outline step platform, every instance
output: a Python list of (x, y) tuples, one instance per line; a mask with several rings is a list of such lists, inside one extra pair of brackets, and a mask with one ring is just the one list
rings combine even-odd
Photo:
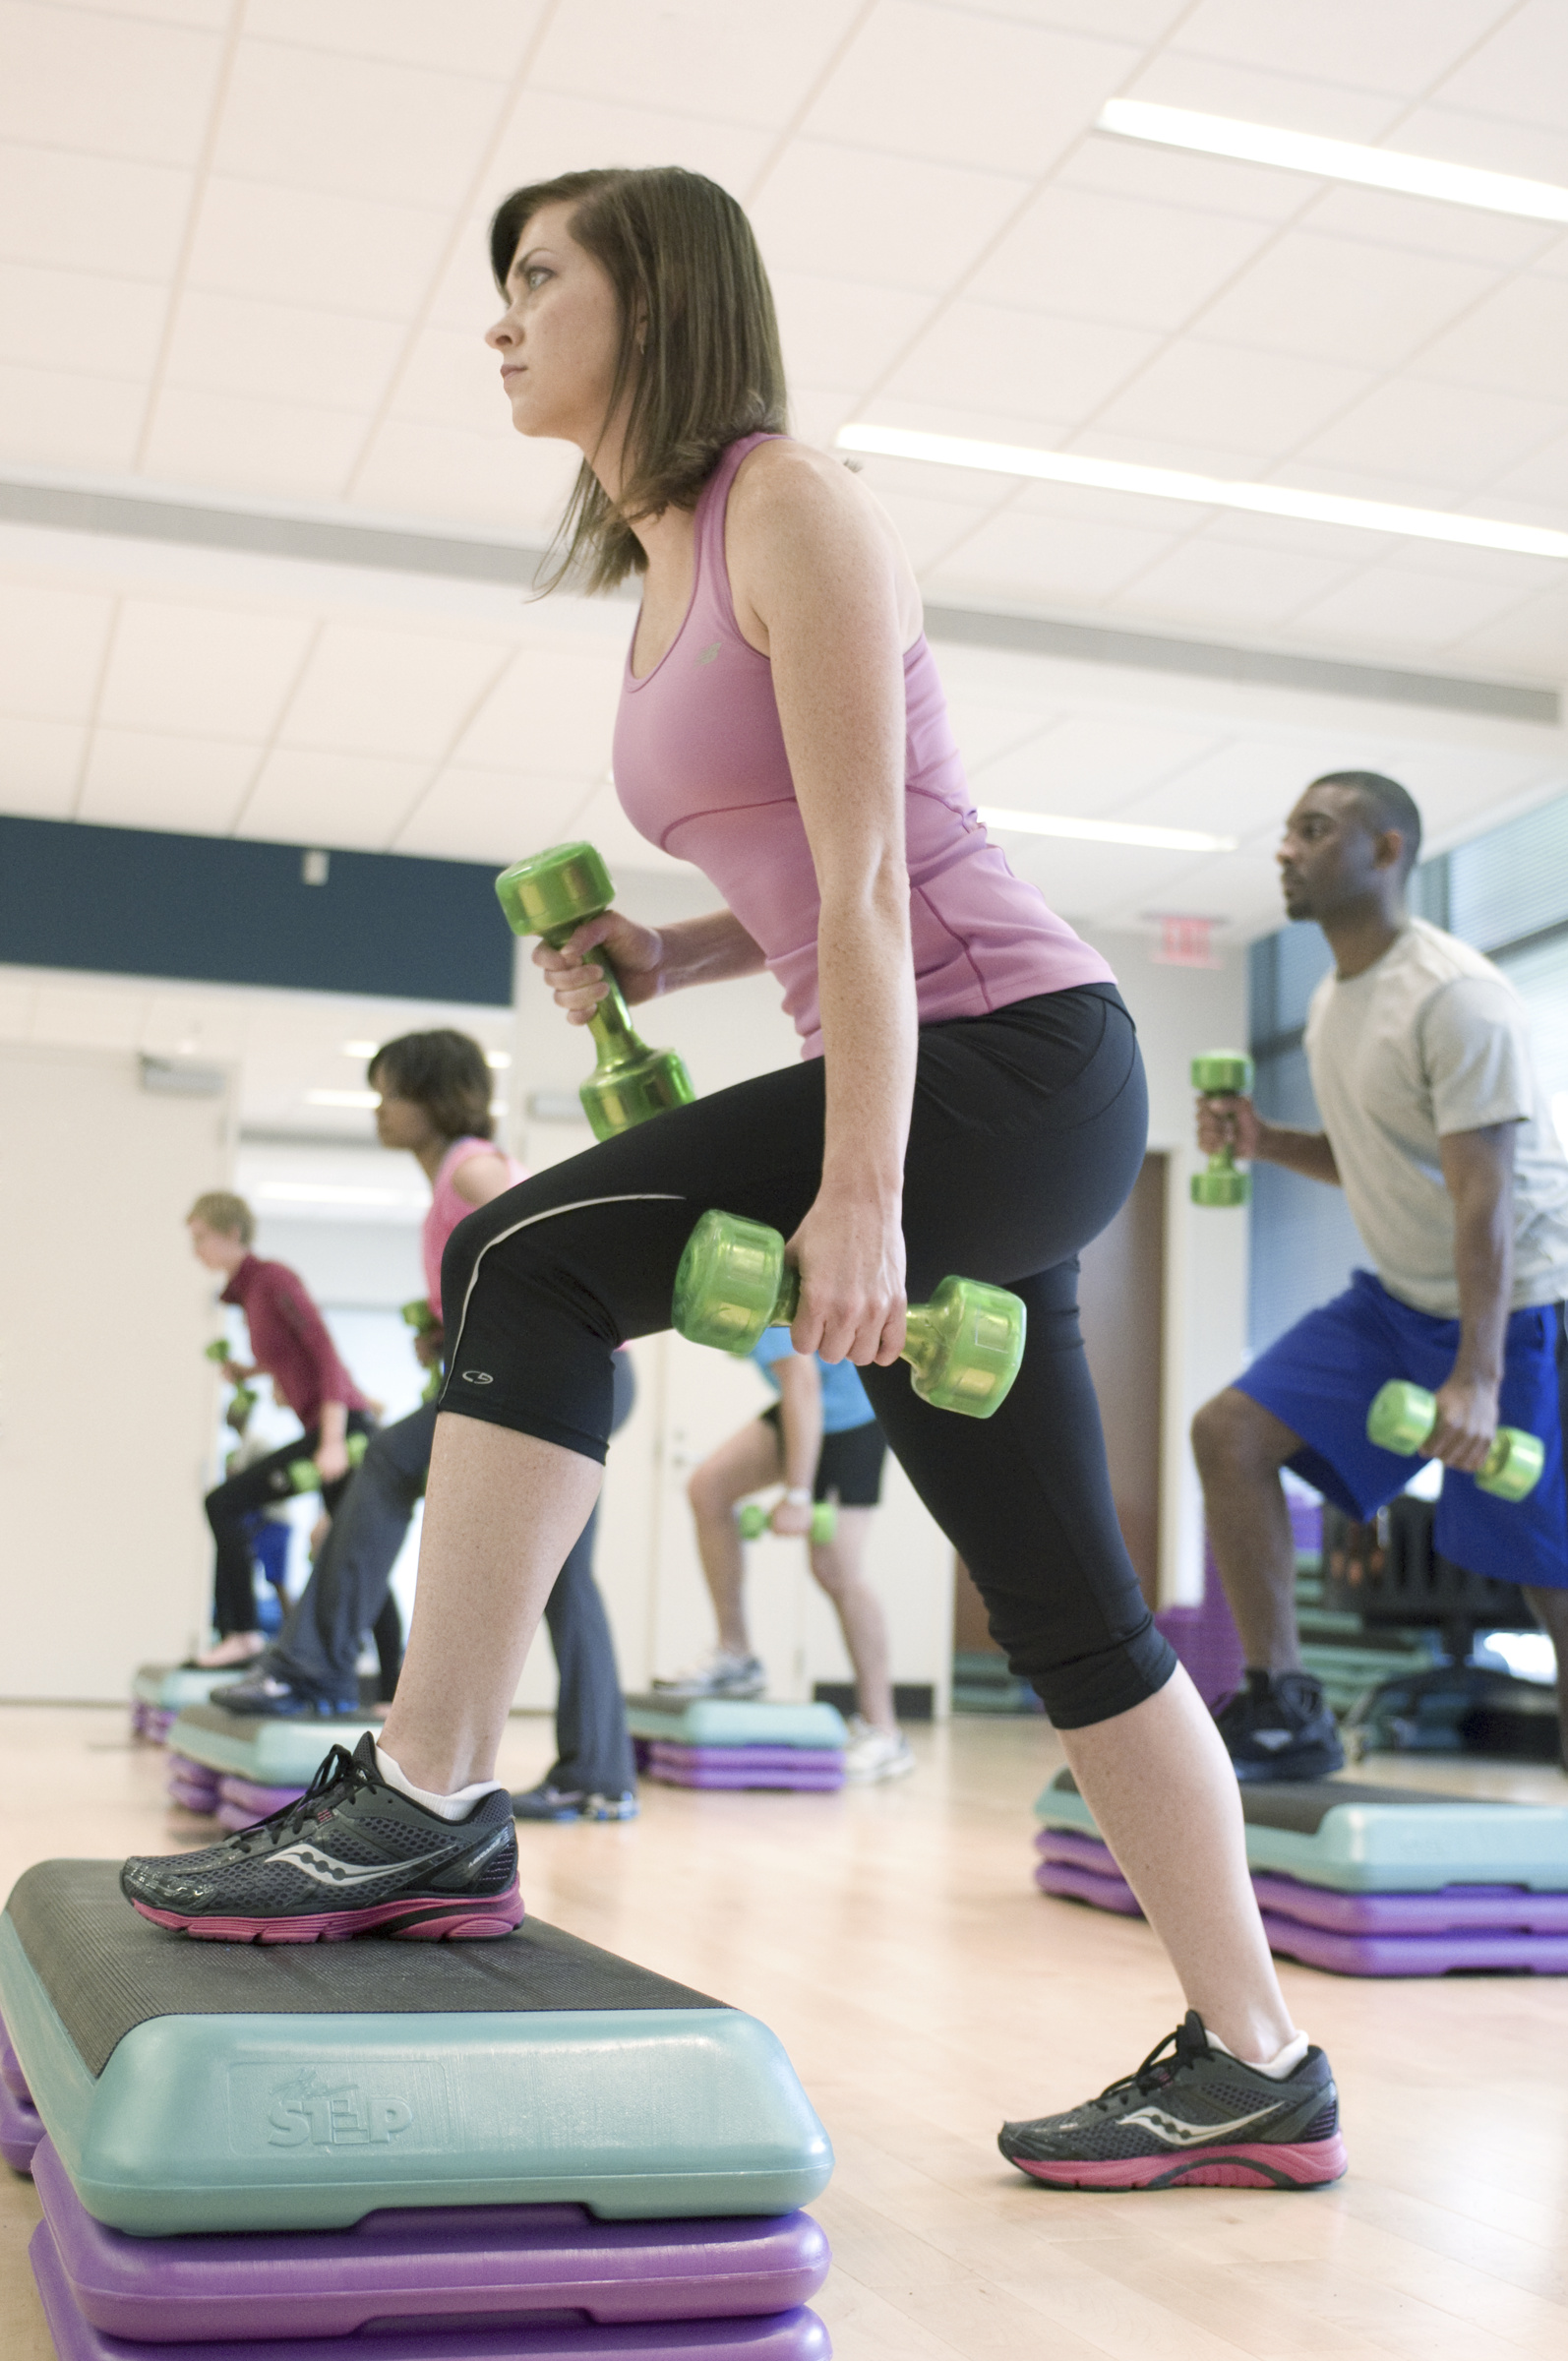
[(810, 2203), (832, 2168), (828, 2141), (775, 2036), (754, 2018), (531, 1918), (506, 1939), (436, 1947), (368, 1940), (328, 1947), (199, 1944), (151, 1924), (122, 1901), (116, 1862), (51, 1861), (25, 1873), (0, 1918), (0, 2008), (47, 2133), (88, 2213), (140, 2238), (211, 2231), (343, 2229), (386, 2208), (571, 2204), (608, 2220), (780, 2214)]
[(170, 1751), (165, 1785), (171, 1803), (198, 1816), (209, 1817), (215, 1815), (219, 1799), (219, 1775), (208, 1766), (194, 1761), (180, 1753)]
[(0, 2158), (13, 2171), (25, 2175), (31, 2171), (34, 2154), (44, 2135), (41, 2119), (32, 2103), (21, 2065), (4, 2027), (0, 2022)]
[(131, 1723), (133, 1734), (162, 1744), (174, 1720), (187, 1707), (208, 1703), (216, 1692), (242, 1678), (247, 1667), (209, 1670), (183, 1665), (149, 1665), (139, 1667), (132, 1680)]
[(88, 2214), (50, 2143), (41, 2144), (33, 2175), (57, 2264), (81, 2318), (101, 2334), (147, 2344), (342, 2337), (392, 2320), (417, 2321), (435, 2331), (451, 2321), (572, 2312), (596, 2325), (746, 2318), (796, 2310), (817, 2291), (830, 2266), (826, 2238), (811, 2216), (801, 2211), (761, 2219), (598, 2222), (581, 2207), (452, 2207), (381, 2211), (348, 2230), (135, 2238), (108, 2228)]
[(217, 1780), (213, 1815), (221, 1827), (230, 1832), (248, 1827), (300, 1799), (304, 1791), (303, 1786), (264, 1786), (233, 1775), (222, 1775)]
[[(1542, 1892), (1568, 1892), (1568, 1807), (1503, 1802), (1332, 1779), (1313, 1783), (1245, 1784), (1239, 1788), (1250, 1868), (1295, 1878), (1305, 1884), (1360, 1893), (1429, 1892), (1448, 1887), (1517, 1886)], [(1068, 1771), (1058, 1772), (1037, 1800), (1036, 1817), (1048, 1826), (1097, 1835), (1092, 1817)]]
[(231, 1714), (215, 1703), (183, 1709), (165, 1740), (169, 1751), (215, 1778), (235, 1777), (257, 1786), (304, 1789), (334, 1743), (351, 1752), (364, 1731), (380, 1732), (386, 1709), (346, 1716), (292, 1719)]
[(628, 1724), (634, 1742), (639, 1772), (665, 1784), (713, 1788), (831, 1788), (843, 1785), (843, 1754), (849, 1735), (837, 1709), (829, 1705), (716, 1698), (681, 1699), (658, 1691), (627, 1697)]

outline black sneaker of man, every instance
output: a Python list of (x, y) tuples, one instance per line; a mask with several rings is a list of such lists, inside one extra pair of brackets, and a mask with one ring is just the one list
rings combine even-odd
[(1318, 1781), (1344, 1768), (1346, 1759), (1333, 1715), (1325, 1701), (1321, 1681), (1299, 1669), (1276, 1673), (1249, 1667), (1245, 1684), (1217, 1710), (1216, 1721), (1239, 1782)]
[(335, 1718), (360, 1712), (358, 1695), (332, 1698), (270, 1669), (247, 1673), (243, 1680), (215, 1691), (214, 1701), (230, 1712), (252, 1717), (297, 1718)]
[(615, 1794), (579, 1789), (561, 1789), (545, 1782), (532, 1789), (513, 1794), (512, 1803), (514, 1819), (527, 1822), (564, 1824), (579, 1820), (600, 1821), (631, 1820), (638, 1815), (638, 1803), (635, 1794), (630, 1790)]
[(1275, 2080), (1212, 2043), (1197, 2012), (1189, 2011), (1182, 2025), (1154, 2050), (1134, 2074), (1110, 2086), (1099, 2097), (1067, 2112), (1004, 2126), (997, 2141), (1002, 2154), (1028, 2175), (1050, 2185), (1077, 2189), (1151, 2190), (1186, 2185), (1292, 2190), (1322, 2186), (1343, 2176), (1348, 2160), (1339, 2128), (1337, 2090), (1323, 2051), (1311, 2046), (1291, 2075)]
[(121, 1873), (121, 1890), (142, 1915), (164, 1927), (214, 1941), (275, 1943), (348, 1940), (368, 1933), (420, 1941), (506, 1936), (522, 1920), (511, 1799), (500, 1786), (481, 1797), (462, 1820), (449, 1821), (383, 1781), (373, 1738), (367, 1731), (351, 1754), (333, 1745), (301, 1799), (208, 1849), (172, 1856), (129, 1859)]

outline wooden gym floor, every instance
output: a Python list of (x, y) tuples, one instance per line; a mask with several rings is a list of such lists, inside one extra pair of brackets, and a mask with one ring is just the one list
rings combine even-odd
[[(1568, 1979), (1346, 1980), (1287, 1966), (1284, 1981), (1298, 2023), (1330, 2049), (1342, 2089), (1353, 2170), (1335, 2190), (1307, 2195), (1195, 2190), (1154, 2196), (1052, 2194), (1006, 2167), (993, 2145), (999, 2120), (1071, 2105), (1133, 2067), (1180, 2014), (1176, 1990), (1147, 1928), (1038, 1896), (1031, 1885), (1031, 1799), (1060, 1757), (1039, 1723), (975, 1719), (913, 1733), (920, 1773), (890, 1786), (837, 1796), (702, 1794), (647, 1786), (638, 1823), (520, 1830), (524, 1893), (532, 1912), (752, 2011), (778, 2031), (835, 2143), (838, 2171), (818, 2207), (836, 2261), (819, 2302), (840, 2361), (1561, 2361), (1568, 2352)], [(199, 1839), (198, 1826), (162, 1804), (162, 1753), (127, 1743), (124, 1714), (107, 1709), (0, 1707), (0, 1891), (36, 1858), (170, 1848)], [(47, 2361), (51, 2351), (24, 2254), (37, 2207), (30, 2184), (0, 2171), (0, 2346), (9, 2361)], [(1568, 1783), (1553, 1772), (1380, 1761), (1362, 1775), (1568, 1803)], [(513, 1721), (501, 1774), (520, 1787), (547, 1766), (548, 1724)]]

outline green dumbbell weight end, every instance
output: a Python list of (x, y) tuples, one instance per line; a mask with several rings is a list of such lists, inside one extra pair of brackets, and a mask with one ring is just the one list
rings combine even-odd
[[(804, 1537), (782, 1536), (787, 1539), (804, 1538), (814, 1544), (824, 1544), (833, 1541), (836, 1533), (836, 1508), (829, 1500), (814, 1503), (810, 1532)], [(759, 1538), (770, 1530), (770, 1512), (759, 1503), (748, 1503), (739, 1510), (737, 1519), (742, 1539), (749, 1542)]]
[[(683, 1060), (674, 1051), (650, 1049), (635, 1032), (607, 955), (600, 948), (593, 959), (604, 971), (610, 988), (587, 1023), (598, 1052), (595, 1069), (578, 1093), (596, 1140), (607, 1140), (664, 1110), (692, 1103), (695, 1094)], [(604, 862), (588, 843), (575, 843), (552, 848), (514, 864), (497, 878), (496, 890), (510, 926), (518, 937), (536, 933), (555, 949), (563, 946), (577, 927), (612, 906), (613, 887)]]
[[(227, 1407), (227, 1413), (236, 1417), (241, 1425), (247, 1420), (258, 1399), (254, 1390), (242, 1382), (236, 1382)], [(231, 1360), (231, 1348), (225, 1340), (212, 1340), (204, 1350), (205, 1357), (220, 1367)]]
[[(294, 1492), (302, 1494), (321, 1490), (322, 1486), (319, 1470), (314, 1459), (302, 1458), (288, 1464), (286, 1472), (290, 1486)], [(368, 1446), (368, 1438), (361, 1432), (347, 1436), (346, 1452), (351, 1470), (357, 1469), (364, 1457)]]
[[(689, 1340), (740, 1355), (751, 1351), (768, 1326), (790, 1323), (799, 1305), (800, 1275), (785, 1262), (784, 1240), (776, 1230), (739, 1217), (711, 1210), (701, 1218), (688, 1242), (677, 1273), (672, 1323)], [(1025, 1345), (1026, 1308), (1009, 1291), (951, 1275), (942, 1281), (929, 1304), (909, 1306), (903, 1359), (914, 1368), (914, 1391), (935, 1407), (986, 1419), (999, 1407), (1015, 1379)]]
[[(1245, 1206), (1250, 1196), (1250, 1178), (1236, 1169), (1233, 1150), (1228, 1146), (1210, 1156), (1206, 1170), (1191, 1177), (1190, 1194), (1193, 1204), (1214, 1208)], [(1254, 1078), (1251, 1058), (1236, 1052), (1211, 1052), (1192, 1059), (1190, 1069), (1191, 1085), (1203, 1096), (1232, 1096), (1249, 1093)]]
[[(418, 1298), (405, 1302), (400, 1308), (400, 1317), (416, 1336), (431, 1334), (437, 1327), (438, 1319), (426, 1298)], [(435, 1400), (441, 1391), (443, 1379), (440, 1368), (432, 1366), (421, 1395), (421, 1402), (426, 1405)]]
[[(1431, 1391), (1408, 1381), (1393, 1380), (1385, 1384), (1374, 1398), (1365, 1425), (1369, 1439), (1380, 1447), (1405, 1456), (1420, 1451), (1437, 1420), (1437, 1403)], [(1483, 1467), (1474, 1478), (1478, 1487), (1509, 1501), (1521, 1500), (1536, 1486), (1544, 1467), (1544, 1449), (1539, 1437), (1519, 1428), (1499, 1427)]]

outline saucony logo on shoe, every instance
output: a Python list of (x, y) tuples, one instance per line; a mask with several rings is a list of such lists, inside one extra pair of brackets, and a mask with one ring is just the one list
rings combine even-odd
[(1144, 2107), (1131, 2111), (1120, 2119), (1123, 2126), (1140, 2125), (1173, 2147), (1190, 2147), (1210, 2144), (1234, 2137), (1276, 2114), (1276, 2107), (1271, 2105), (1228, 2122), (1212, 2123), (1184, 2122), (1158, 2108)]
[(288, 1864), (319, 1884), (341, 1887), (357, 1885), (385, 1879), (393, 1872), (405, 1873), (447, 1862), (453, 1849), (450, 1845), (424, 1855), (405, 1860), (358, 1865), (344, 1863), (302, 1842), (283, 1846), (271, 1855), (270, 1865)]

